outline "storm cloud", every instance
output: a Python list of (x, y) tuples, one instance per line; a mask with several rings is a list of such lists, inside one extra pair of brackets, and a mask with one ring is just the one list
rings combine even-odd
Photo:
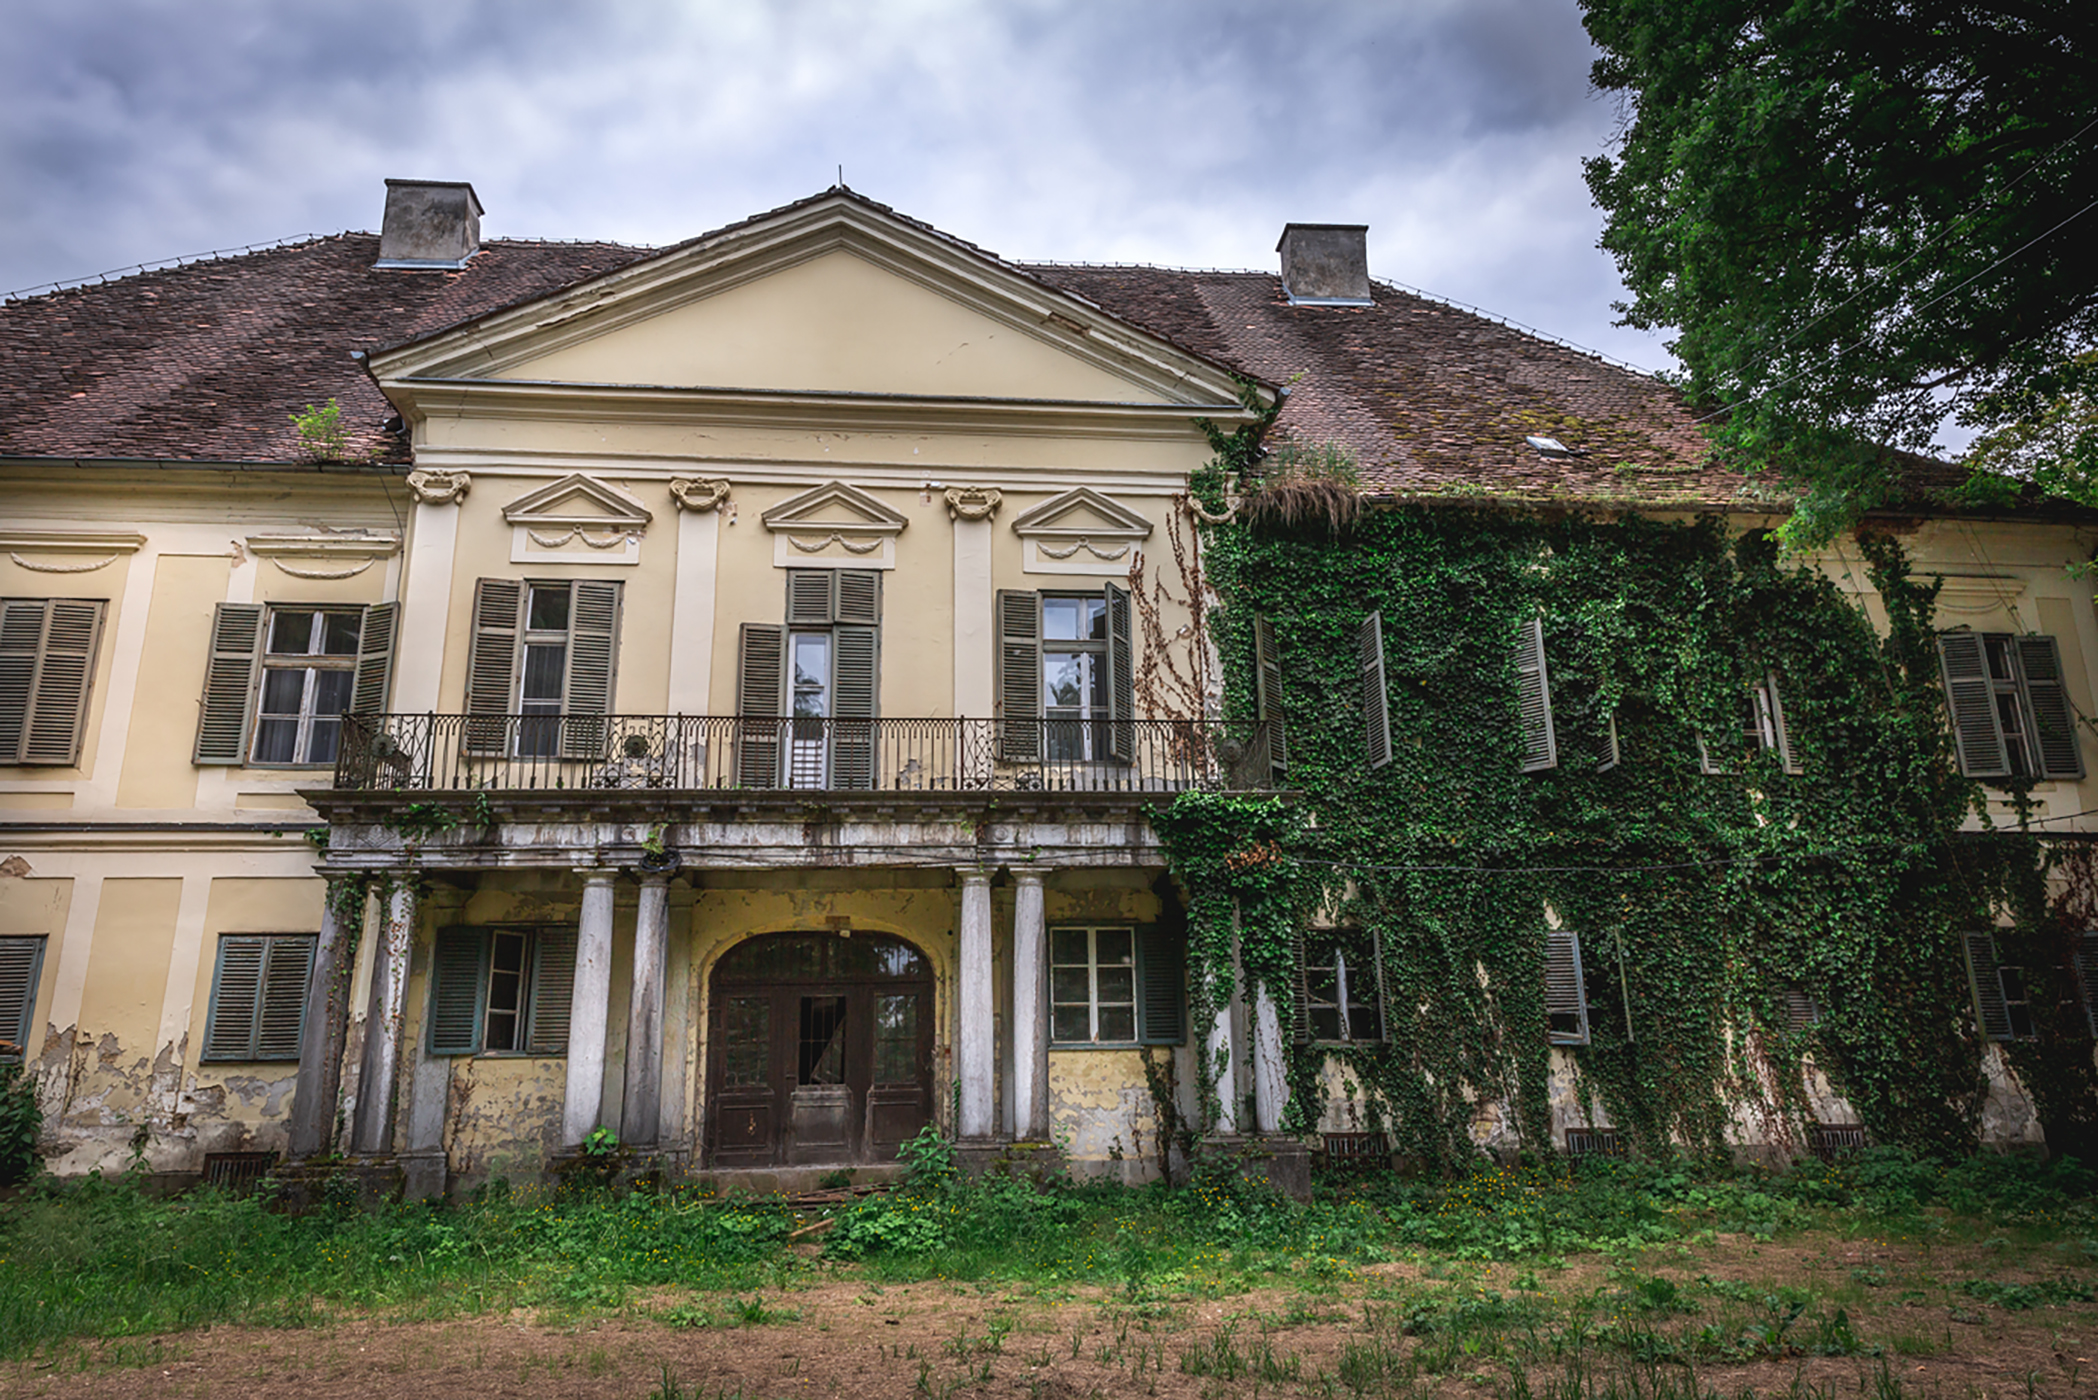
[(1368, 222), (1373, 274), (1468, 303), (1645, 366), (1667, 363), (1657, 337), (1612, 326), (1616, 271), (1594, 245), (1601, 221), (1580, 180), (1580, 158), (1606, 148), (1618, 114), (1586, 84), (1592, 55), (1571, 0), (1278, 4), (1053, 0), (746, 0), (742, 3), (554, 3), (550, 0), (183, 0), (16, 0), (0, 62), (0, 292), (170, 256), (306, 233), (377, 227), (386, 176), (472, 180), (484, 204), (486, 235), (669, 243), (824, 188), (842, 175), (852, 188), (1008, 257), (1270, 268), (1281, 224), (1290, 220)]

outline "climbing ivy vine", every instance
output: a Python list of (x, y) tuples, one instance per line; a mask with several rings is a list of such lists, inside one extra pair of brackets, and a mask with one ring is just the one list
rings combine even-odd
[[(1153, 818), (1188, 900), (1193, 1027), (1198, 1036), (1229, 991), (1234, 935), (1247, 984), (1270, 988), (1292, 1040), (1298, 931), (1317, 910), (1376, 935), (1389, 1023), (1381, 1045), (1295, 1050), (1290, 1127), (1316, 1123), (1326, 1057), (1338, 1057), (1404, 1153), (1449, 1168), (1475, 1156), (1480, 1115), (1503, 1105), (1526, 1148), (1548, 1143), (1554, 1087), (1542, 982), (1547, 914), (1579, 934), (1586, 960), (1591, 1042), (1570, 1052), (1566, 1091), (1607, 1113), (1638, 1149), (1718, 1153), (1743, 1121), (1785, 1140), (1807, 1117), (1806, 1062), (1828, 1075), (1877, 1139), (1946, 1155), (1974, 1146), (1986, 1089), (1961, 936), (2014, 912), (2005, 946), (2039, 967), (2077, 917), (2098, 917), (2098, 883), (2084, 862), (2080, 912), (2065, 902), (2062, 852), (2025, 830), (1963, 835), (1962, 820), (1988, 806), (1952, 763), (1931, 626), (1935, 586), (1913, 579), (1895, 537), (1861, 537), (1864, 568), (1885, 612), (1881, 629), (1825, 571), (1782, 560), (1768, 536), (1734, 534), (1722, 522), (1410, 505), (1371, 511), (1340, 528), (1248, 525), (1249, 511), (1203, 529), (1203, 569), (1222, 603), (1211, 617), (1232, 728), (1252, 719), (1253, 616), (1267, 617), (1280, 646), (1290, 738), (1286, 798), (1185, 793)], [(2090, 1044), (2073, 991), (2061, 978), (2034, 1000), (2043, 1035), (2011, 1056), (2052, 1128), (2093, 1118)], [(1560, 757), (1556, 769), (1523, 774), (1513, 644), (1530, 618), (1543, 620)], [(1366, 764), (1357, 631), (1381, 612), (1393, 758), (1374, 770)], [(1258, 432), (1215, 436), (1219, 461), (1194, 484), (1207, 514), (1222, 515), (1227, 486), (1257, 492)], [(1743, 695), (1775, 673), (1797, 769), (1743, 739)], [(1793, 988), (1818, 1002), (1822, 1021), (1802, 1031), (1785, 1014)], [(1602, 763), (1613, 718), (1620, 762)]]

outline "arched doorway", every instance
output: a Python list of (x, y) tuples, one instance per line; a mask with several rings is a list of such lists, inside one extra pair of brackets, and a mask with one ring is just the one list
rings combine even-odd
[(718, 1168), (893, 1161), (898, 1148), (929, 1121), (932, 1108), (932, 969), (923, 955), (900, 939), (877, 934), (780, 933), (749, 939), (724, 955), (711, 976), (710, 1161)]

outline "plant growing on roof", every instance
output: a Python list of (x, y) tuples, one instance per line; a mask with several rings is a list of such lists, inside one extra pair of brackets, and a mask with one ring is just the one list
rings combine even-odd
[(299, 412), (288, 417), (295, 429), (300, 449), (307, 460), (315, 462), (346, 462), (352, 460), (348, 431), (343, 422), (341, 409), (336, 399), (330, 398), (325, 405), (317, 407), (309, 403)]

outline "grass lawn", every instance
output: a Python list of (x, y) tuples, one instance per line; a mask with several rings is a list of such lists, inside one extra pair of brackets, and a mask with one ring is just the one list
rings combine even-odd
[(1749, 1175), (1670, 1164), (1589, 1162), (1481, 1171), (1453, 1182), (1361, 1177), (1327, 1183), (1307, 1208), (1223, 1178), (1179, 1190), (965, 1184), (932, 1170), (905, 1191), (811, 1212), (764, 1199), (492, 1193), (455, 1208), (278, 1215), (260, 1200), (207, 1193), (154, 1203), (120, 1180), (30, 1191), (0, 1207), (0, 1395), (565, 1396), (644, 1397), (1233, 1395), (1559, 1397), (2086, 1397), (2098, 1394), (2098, 1211), (2081, 1168), (1986, 1157), (1947, 1168), (1878, 1150), (1837, 1165)]

